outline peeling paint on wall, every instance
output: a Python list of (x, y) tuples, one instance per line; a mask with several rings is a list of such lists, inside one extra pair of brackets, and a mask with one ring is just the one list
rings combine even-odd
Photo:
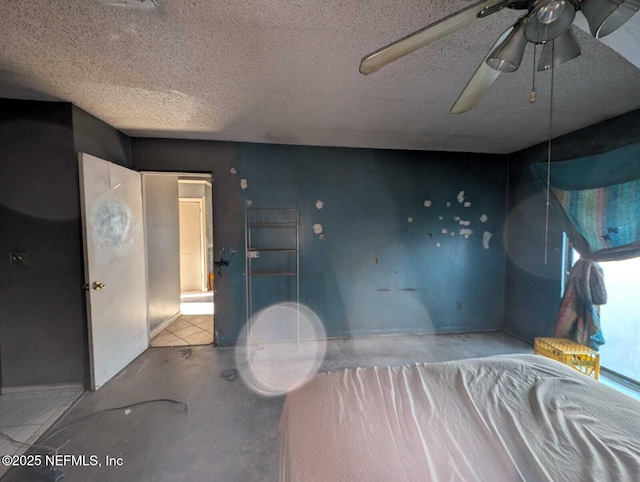
[(451, 202), (447, 202), (446, 205), (448, 208), (451, 207)]
[(442, 234), (447, 234), (448, 232), (449, 231), (445, 228), (442, 229)]
[(452, 237), (455, 236), (455, 232), (453, 231), (452, 230), (450, 234)]
[(471, 206), (471, 203), (469, 202), (465, 202), (464, 205), (465, 208), (467, 208)]
[(407, 220), (408, 223), (412, 223), (414, 221), (413, 217), (408, 217)]
[(484, 213), (480, 218), (479, 218), (482, 223), (483, 223), (487, 222), (488, 218)]
[(436, 243), (436, 247), (438, 247), (438, 248), (442, 245), (439, 243), (440, 242)]
[(424, 202), (424, 206), (428, 208), (429, 206), (430, 208), (432, 204), (431, 200), (425, 200)]
[(459, 223), (461, 226), (468, 226), (470, 225), (470, 221), (466, 220), (460, 220)]
[(323, 209), (324, 205), (323, 201), (319, 200), (317, 200), (315, 204), (315, 205), (318, 210)]
[(245, 200), (245, 204), (247, 207), (251, 207), (252, 205), (252, 201), (251, 199), (247, 199)]
[(455, 222), (459, 222), (460, 221), (460, 217), (458, 216), (454, 216), (454, 218), (453, 218)]
[(470, 229), (466, 228), (462, 228), (461, 230), (460, 228), (460, 235), (467, 239), (473, 234), (473, 231)]
[(443, 216), (439, 216), (439, 218), (438, 216), (439, 220), (443, 220)]
[(492, 233), (487, 231), (485, 231), (483, 235), (483, 245), (484, 249), (489, 249), (489, 244), (492, 237)]
[(313, 232), (317, 235), (321, 235), (323, 232), (323, 226), (320, 224), (314, 224), (313, 227)]
[(233, 176), (234, 175), (238, 172), (237, 171), (233, 166), (230, 170), (230, 172)]
[(248, 183), (246, 179), (241, 179), (240, 184), (241, 189), (245, 190), (246, 189), (248, 188)]
[(465, 193), (464, 191), (460, 191), (457, 197), (458, 202), (461, 204), (464, 202)]

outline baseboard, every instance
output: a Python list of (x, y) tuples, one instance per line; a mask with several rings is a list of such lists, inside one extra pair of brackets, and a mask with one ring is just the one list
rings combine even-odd
[(79, 383), (67, 383), (63, 384), (39, 385), (19, 386), (2, 387), (1, 392), (3, 394), (7, 394), (20, 393), (42, 391), (57, 390), (55, 391), (64, 390), (84, 390), (83, 384)]
[(150, 341), (152, 339), (166, 328), (172, 323), (179, 318), (182, 314), (181, 312), (177, 312), (177, 313), (163, 322), (155, 328), (154, 329), (150, 331), (150, 335), (149, 337)]

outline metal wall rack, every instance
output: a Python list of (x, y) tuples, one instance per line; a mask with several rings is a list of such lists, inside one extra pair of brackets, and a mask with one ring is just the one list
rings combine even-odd
[[(246, 208), (245, 215), (245, 249), (246, 257), (245, 270), (247, 323), (250, 333), (252, 318), (254, 313), (255, 289), (255, 278), (261, 277), (275, 276), (279, 277), (286, 276), (295, 284), (295, 299), (281, 300), (272, 300), (272, 304), (282, 301), (295, 302), (299, 308), (300, 294), (299, 269), (299, 214), (297, 208)], [(297, 333), (297, 342), (299, 343), (300, 334), (299, 311), (298, 307)]]

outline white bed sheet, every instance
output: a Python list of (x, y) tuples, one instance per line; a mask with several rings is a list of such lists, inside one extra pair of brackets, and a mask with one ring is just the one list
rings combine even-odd
[(640, 403), (555, 361), (537, 355), (513, 355), (451, 362), (380, 368), (360, 368), (316, 375), (308, 384), (287, 395), (279, 426), (281, 437), (280, 482), (471, 481), (640, 482)]

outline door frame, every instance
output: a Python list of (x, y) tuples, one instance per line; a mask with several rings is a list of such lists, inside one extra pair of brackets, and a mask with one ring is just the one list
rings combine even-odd
[[(215, 174), (211, 171), (193, 170), (195, 171), (174, 169), (158, 170), (148, 170), (142, 169), (140, 174), (149, 174), (171, 176), (178, 175), (178, 182), (195, 183), (203, 183), (207, 186), (212, 189), (211, 196), (211, 218), (209, 219), (213, 232), (213, 240), (212, 261), (215, 261), (216, 245), (216, 232), (217, 234), (216, 226), (215, 205), (215, 191), (212, 186), (215, 182)], [(216, 315), (214, 311), (213, 317), (214, 327), (214, 337), (213, 346), (218, 345), (216, 325)], [(183, 175), (187, 179), (180, 179)], [(214, 290), (215, 293), (215, 285)]]
[(206, 239), (206, 220), (205, 197), (179, 197), (179, 202), (195, 202), (199, 204), (200, 212), (200, 221), (201, 237), (200, 241), (201, 245), (201, 270), (202, 274), (201, 279), (201, 289), (203, 292), (208, 291), (208, 285), (207, 281), (208, 275), (208, 265)]

